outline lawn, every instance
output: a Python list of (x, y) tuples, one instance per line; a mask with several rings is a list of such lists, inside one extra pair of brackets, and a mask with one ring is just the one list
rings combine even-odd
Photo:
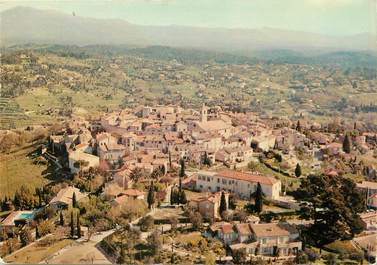
[(41, 187), (48, 182), (43, 176), (43, 172), (47, 169), (47, 165), (37, 165), (33, 164), (33, 160), (27, 156), (30, 152), (34, 151), (34, 147), (33, 146), (8, 154), (0, 154), (0, 199), (4, 198), (5, 196), (9, 197), (14, 195), (15, 191), (19, 190), (22, 185), (26, 185), (28, 187), (33, 190), (37, 187)]
[(64, 239), (53, 242), (50, 246), (39, 246), (38, 242), (28, 246), (18, 252), (17, 252), (6, 257), (4, 260), (9, 263), (13, 263), (22, 264), (26, 263), (37, 264), (50, 256), (61, 249), (67, 246), (73, 242), (73, 240), (67, 239)]
[(252, 168), (245, 168), (245, 170), (261, 172), (260, 173), (267, 176), (273, 176), (276, 178), (281, 180), (283, 184), (287, 186), (287, 191), (289, 190), (293, 190), (297, 189), (300, 185), (301, 180), (299, 178), (289, 177), (288, 177), (273, 170), (269, 168), (265, 165), (264, 164), (259, 162), (254, 162)]
[(350, 254), (353, 253), (358, 252), (358, 251), (349, 240), (345, 241), (336, 241), (327, 245), (325, 245), (325, 248), (333, 252), (338, 253)]
[(203, 238), (200, 232), (191, 232), (193, 233), (184, 234), (180, 234), (175, 237), (175, 243), (179, 243), (185, 245), (186, 245), (190, 243), (192, 244), (190, 245), (197, 246), (200, 240), (203, 239)]

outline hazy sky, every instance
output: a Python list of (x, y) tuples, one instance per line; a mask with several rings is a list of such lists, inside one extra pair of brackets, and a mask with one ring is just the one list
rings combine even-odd
[(321, 33), (331, 35), (347, 35), (375, 31), (376, 0), (116, 0), (100, 1), (96, 0), (54, 1), (50, 0), (38, 1), (6, 1), (0, 0), (0, 9), (2, 10), (21, 5), (44, 9), (54, 9), (69, 13), (75, 12), (76, 16), (81, 16), (101, 18), (120, 18), (136, 24), (153, 25), (183, 25), (207, 27), (246, 28), (255, 28), (268, 27)]

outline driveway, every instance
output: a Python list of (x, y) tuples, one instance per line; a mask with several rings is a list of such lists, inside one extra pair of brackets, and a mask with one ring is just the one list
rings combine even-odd
[(102, 240), (109, 235), (115, 232), (115, 228), (111, 230), (105, 231), (92, 236), (90, 241), (87, 241), (86, 238), (82, 238), (76, 241), (72, 244), (66, 247), (55, 253), (50, 257), (41, 263), (54, 264), (108, 264), (112, 263), (103, 255), (101, 251), (97, 249), (96, 245)]

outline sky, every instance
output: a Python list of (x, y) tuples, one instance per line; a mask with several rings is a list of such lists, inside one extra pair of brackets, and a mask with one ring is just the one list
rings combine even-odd
[(101, 18), (114, 18), (123, 19), (131, 23), (146, 25), (180, 25), (206, 27), (237, 28), (261, 28), (265, 27), (318, 33), (337, 36), (358, 34), (368, 32), (375, 33), (377, 12), (376, 5), (376, 0), (89, 0), (61, 1), (45, 0), (40, 1), (26, 0), (22, 1), (0, 0), (0, 11), (17, 6), (28, 6), (43, 9), (52, 9), (71, 14), (73, 11), (78, 16)]

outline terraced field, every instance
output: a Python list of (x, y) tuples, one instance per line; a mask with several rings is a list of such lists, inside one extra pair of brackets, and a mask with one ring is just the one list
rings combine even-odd
[(25, 126), (29, 125), (28, 124), (30, 119), (29, 118), (15, 101), (9, 98), (0, 98), (0, 129), (10, 129)]
[(33, 190), (37, 187), (40, 187), (47, 183), (49, 180), (45, 178), (45, 172), (48, 166), (40, 164), (34, 164), (32, 159), (27, 156), (30, 152), (34, 151), (36, 147), (32, 145), (10, 153), (11, 154), (0, 154), (0, 199), (6, 196), (8, 197), (12, 197), (16, 191), (23, 185), (27, 186), (29, 189)]

